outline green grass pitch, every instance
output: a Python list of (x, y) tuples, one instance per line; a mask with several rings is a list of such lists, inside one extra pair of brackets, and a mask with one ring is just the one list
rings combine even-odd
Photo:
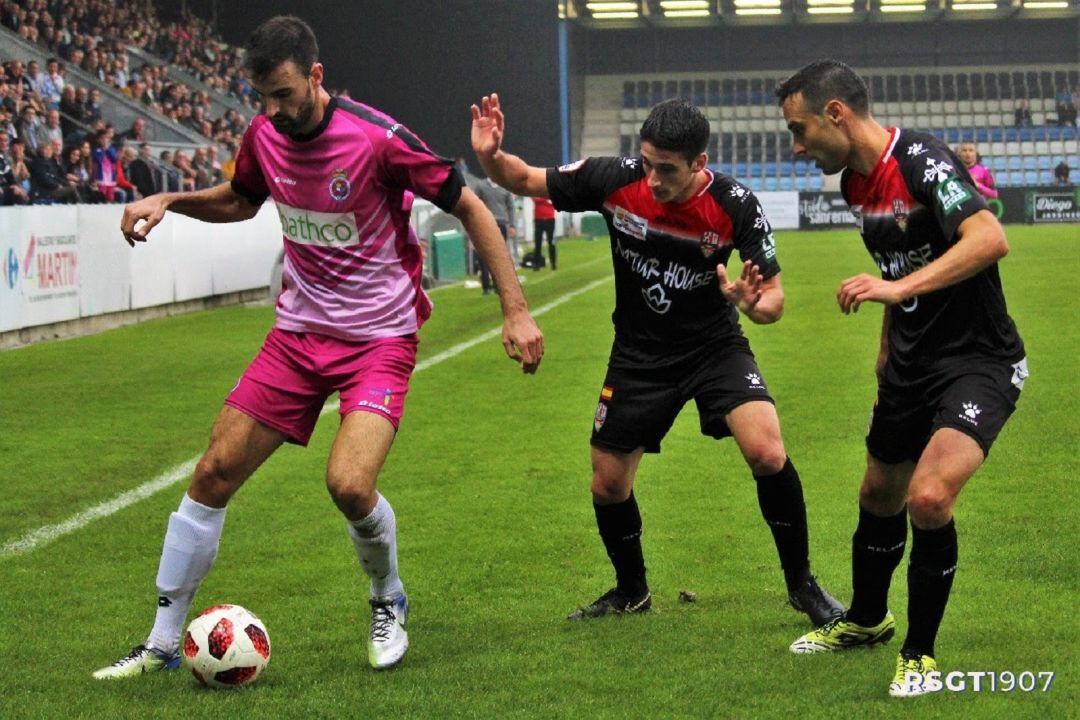
[[(1012, 253), (1001, 263), (1009, 308), (1027, 345), (1031, 375), (1016, 413), (959, 503), (960, 567), (937, 647), (943, 671), (1055, 671), (1050, 692), (951, 692), (905, 701), (886, 697), (900, 638), (885, 648), (833, 656), (792, 656), (786, 647), (808, 624), (784, 603), (783, 583), (768, 530), (759, 517), (752, 479), (733, 444), (699, 436), (693, 403), (687, 406), (659, 454), (643, 461), (637, 486), (655, 611), (648, 616), (569, 624), (564, 615), (609, 587), (612, 574), (595, 529), (589, 498), (588, 437), (611, 339), (612, 286), (607, 282), (540, 317), (548, 350), (538, 376), (525, 378), (504, 356), (497, 340), (484, 343), (414, 376), (403, 427), (379, 483), (398, 513), (400, 566), (412, 604), (410, 652), (401, 668), (378, 675), (365, 662), (366, 586), (343, 525), (324, 488), (322, 473), (338, 416), (325, 415), (308, 449), (285, 447), (258, 472), (231, 504), (217, 564), (196, 597), (197, 609), (222, 601), (246, 605), (267, 623), (275, 652), (265, 676), (250, 689), (225, 693), (200, 690), (189, 673), (164, 673), (106, 685), (89, 674), (144, 638), (154, 612), (154, 575), (167, 518), (178, 502), (184, 482), (27, 554), (0, 556), (0, 718), (333, 718), (647, 718), (1076, 717), (1078, 662), (1077, 421), (1078, 227), (1008, 227)], [(145, 482), (203, 451), (214, 416), (273, 321), (271, 307), (222, 309), (156, 321), (92, 336), (0, 353), (0, 545), (67, 518)], [(836, 307), (835, 292), (843, 277), (875, 270), (855, 232), (778, 233), (787, 311), (779, 325), (746, 328), (778, 407), (787, 447), (801, 473), (807, 497), (814, 567), (823, 584), (844, 601), (850, 600), (849, 547), (864, 460), (863, 437), (874, 392), (872, 368), (882, 311), (874, 304), (847, 318)], [(436, 314), (422, 332), (421, 359), (499, 325), (497, 301), (455, 286), (435, 292)], [(532, 308), (611, 274), (607, 241), (563, 241), (559, 271), (524, 272)], [(890, 606), (906, 631), (905, 562), (894, 578)], [(697, 603), (679, 603), (681, 589), (697, 593)]]

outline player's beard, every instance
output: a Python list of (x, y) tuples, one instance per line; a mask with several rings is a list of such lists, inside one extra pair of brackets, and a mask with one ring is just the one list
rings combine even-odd
[(278, 114), (270, 118), (272, 124), (277, 132), (287, 135), (294, 135), (299, 133), (310, 121), (315, 109), (315, 97), (309, 85), (306, 98), (299, 106), (295, 117), (291, 118)]

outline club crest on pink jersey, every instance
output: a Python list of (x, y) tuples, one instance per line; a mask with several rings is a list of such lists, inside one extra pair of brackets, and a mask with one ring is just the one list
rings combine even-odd
[(346, 172), (340, 169), (333, 172), (329, 185), (329, 193), (332, 199), (338, 202), (346, 200), (351, 191), (351, 185)]

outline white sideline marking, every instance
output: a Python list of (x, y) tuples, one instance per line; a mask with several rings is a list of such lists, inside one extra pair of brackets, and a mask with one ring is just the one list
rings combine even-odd
[[(96, 520), (107, 517), (153, 495), (162, 490), (188, 477), (193, 471), (199, 458), (195, 457), (173, 467), (151, 480), (131, 490), (124, 492), (109, 500), (81, 512), (60, 523), (41, 527), (5, 544), (0, 549), (0, 559), (28, 553), (85, 527)], [(481, 343), (501, 336), (501, 325), (417, 363), (414, 373), (420, 372), (452, 358)], [(610, 282), (612, 278), (605, 277), (568, 293), (532, 311), (533, 318), (542, 315), (569, 301), (606, 283)], [(336, 400), (324, 406), (321, 415), (337, 410), (339, 405)]]

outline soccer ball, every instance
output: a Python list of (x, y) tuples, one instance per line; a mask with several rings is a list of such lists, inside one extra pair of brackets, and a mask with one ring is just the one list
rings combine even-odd
[(185, 664), (202, 684), (216, 688), (241, 686), (254, 682), (264, 670), (269, 661), (271, 649), (269, 637), (265, 627), (258, 617), (241, 606), (224, 604), (208, 608), (192, 620), (188, 627), (183, 641), (182, 656)]

